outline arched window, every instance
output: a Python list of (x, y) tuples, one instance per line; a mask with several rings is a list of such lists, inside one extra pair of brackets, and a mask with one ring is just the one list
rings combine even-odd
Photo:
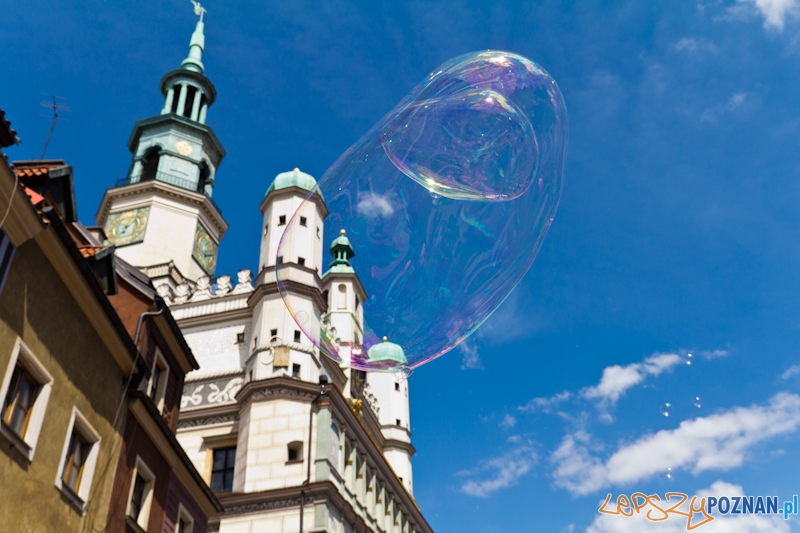
[(173, 98), (171, 110), (171, 113), (177, 113), (178, 109), (179, 97), (181, 91), (182, 85), (180, 84), (176, 84), (172, 86), (173, 94)]
[(201, 193), (205, 193), (205, 188), (210, 176), (210, 170), (208, 164), (203, 160), (200, 165), (199, 179), (198, 181), (197, 192)]
[(337, 307), (340, 309), (347, 309), (347, 289), (345, 284), (339, 284), (337, 290), (338, 288), (338, 303)]
[(186, 98), (183, 109), (181, 114), (185, 117), (191, 118), (192, 110), (196, 93), (197, 91), (196, 87), (189, 85), (187, 87)]
[(155, 180), (158, 169), (158, 167), (160, 156), (160, 146), (153, 146), (146, 151), (141, 161), (142, 165), (141, 181)]
[(340, 471), (340, 465), (339, 461), (340, 457), (340, 436), (339, 431), (335, 424), (331, 424), (331, 437), (330, 442), (329, 461), (337, 471)]

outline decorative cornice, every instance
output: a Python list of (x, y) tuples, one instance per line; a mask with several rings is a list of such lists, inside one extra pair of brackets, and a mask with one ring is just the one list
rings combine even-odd
[(96, 215), (95, 219), (98, 225), (103, 226), (111, 211), (113, 200), (138, 196), (150, 193), (178, 199), (197, 208), (210, 220), (216, 231), (215, 239), (219, 242), (229, 226), (212, 200), (203, 194), (187, 190), (180, 187), (156, 180), (147, 180), (106, 190)]
[(177, 429), (187, 429), (211, 425), (224, 424), (234, 422), (238, 422), (239, 418), (239, 414), (226, 414), (228, 415), (223, 415), (201, 418), (195, 418), (187, 420), (183, 420), (178, 423)]

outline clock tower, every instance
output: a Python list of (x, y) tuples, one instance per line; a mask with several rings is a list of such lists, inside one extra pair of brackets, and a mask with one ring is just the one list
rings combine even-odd
[(205, 276), (214, 276), (218, 245), (228, 227), (212, 197), (217, 170), (226, 152), (206, 122), (208, 110), (216, 98), (215, 86), (204, 74), (202, 55), (204, 47), (204, 24), (201, 17), (191, 38), (188, 57), (182, 61), (180, 68), (167, 72), (159, 85), (164, 99), (160, 114), (136, 122), (127, 144), (133, 156), (127, 176), (106, 191), (96, 216), (97, 224), (104, 228), (107, 238), (117, 249), (116, 253), (129, 263), (145, 271), (157, 286), (167, 283), (174, 292), (177, 285), (188, 280), (190, 284)]

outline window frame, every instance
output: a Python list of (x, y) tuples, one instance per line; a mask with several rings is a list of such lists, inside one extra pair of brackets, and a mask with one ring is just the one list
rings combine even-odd
[[(99, 454), (99, 450), (102, 439), (100, 435), (92, 426), (84, 415), (79, 411), (77, 407), (73, 406), (72, 412), (63, 445), (55, 480), (55, 485), (82, 513), (86, 513), (86, 508), (92, 486), (93, 477), (95, 472)], [(73, 437), (77, 433), (89, 447), (83, 463), (77, 490), (68, 486), (63, 479)]]
[(177, 517), (175, 525), (175, 533), (181, 533), (181, 524), (182, 522), (188, 526), (188, 528), (185, 533), (192, 533), (194, 526), (194, 519), (183, 504), (179, 502), (179, 505)]
[[(137, 454), (136, 465), (132, 472), (126, 509), (126, 519), (131, 521), (143, 530), (147, 531), (154, 492), (156, 477), (144, 461)], [(140, 505), (138, 516), (134, 518), (131, 513), (135, 486), (137, 477), (141, 477), (145, 483), (143, 490), (142, 501)]]
[[(169, 375), (170, 367), (160, 350), (156, 348), (151, 369), (151, 377), (148, 386), (147, 396), (151, 399), (160, 413), (162, 412), (165, 402), (166, 391)], [(153, 380), (154, 376), (158, 378), (154, 384)], [(160, 367), (158, 373), (156, 373), (156, 367)]]
[[(237, 447), (235, 445), (231, 446), (220, 446), (212, 449), (211, 458), (211, 470), (209, 478), (209, 486), (214, 493), (229, 492), (233, 490), (233, 486), (235, 479), (236, 451)], [(214, 454), (217, 452), (222, 452), (225, 451), (225, 463), (222, 469), (217, 469), (216, 472), (222, 472), (222, 488), (218, 491), (214, 491), (213, 486), (214, 472), (215, 474), (214, 463)], [(231, 475), (231, 488), (226, 490), (225, 487), (225, 474), (229, 469), (232, 470)], [(234, 451), (234, 460), (233, 464), (230, 468), (227, 463), (227, 458), (231, 449)]]
[(22, 437), (13, 431), (5, 421), (5, 412), (2, 413), (2, 422), (0, 422), (0, 432), (30, 463), (33, 459), (54, 380), (52, 376), (25, 344), (20, 337), (17, 337), (0, 389), (0, 396), (4, 407), (14, 373), (18, 365), (26, 371), (38, 382), (39, 388), (30, 411), (25, 429)]
[(279, 215), (278, 220), (278, 227), (286, 225), (286, 215)]
[(299, 224), (300, 226), (307, 227), (307, 217), (303, 216), (301, 216), (299, 220)]

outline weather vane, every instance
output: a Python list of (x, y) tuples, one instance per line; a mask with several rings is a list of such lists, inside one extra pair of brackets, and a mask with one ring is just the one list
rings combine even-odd
[(194, 7), (194, 13), (200, 17), (200, 21), (203, 21), (203, 15), (208, 11), (203, 7), (202, 7), (200, 1), (190, 0)]

